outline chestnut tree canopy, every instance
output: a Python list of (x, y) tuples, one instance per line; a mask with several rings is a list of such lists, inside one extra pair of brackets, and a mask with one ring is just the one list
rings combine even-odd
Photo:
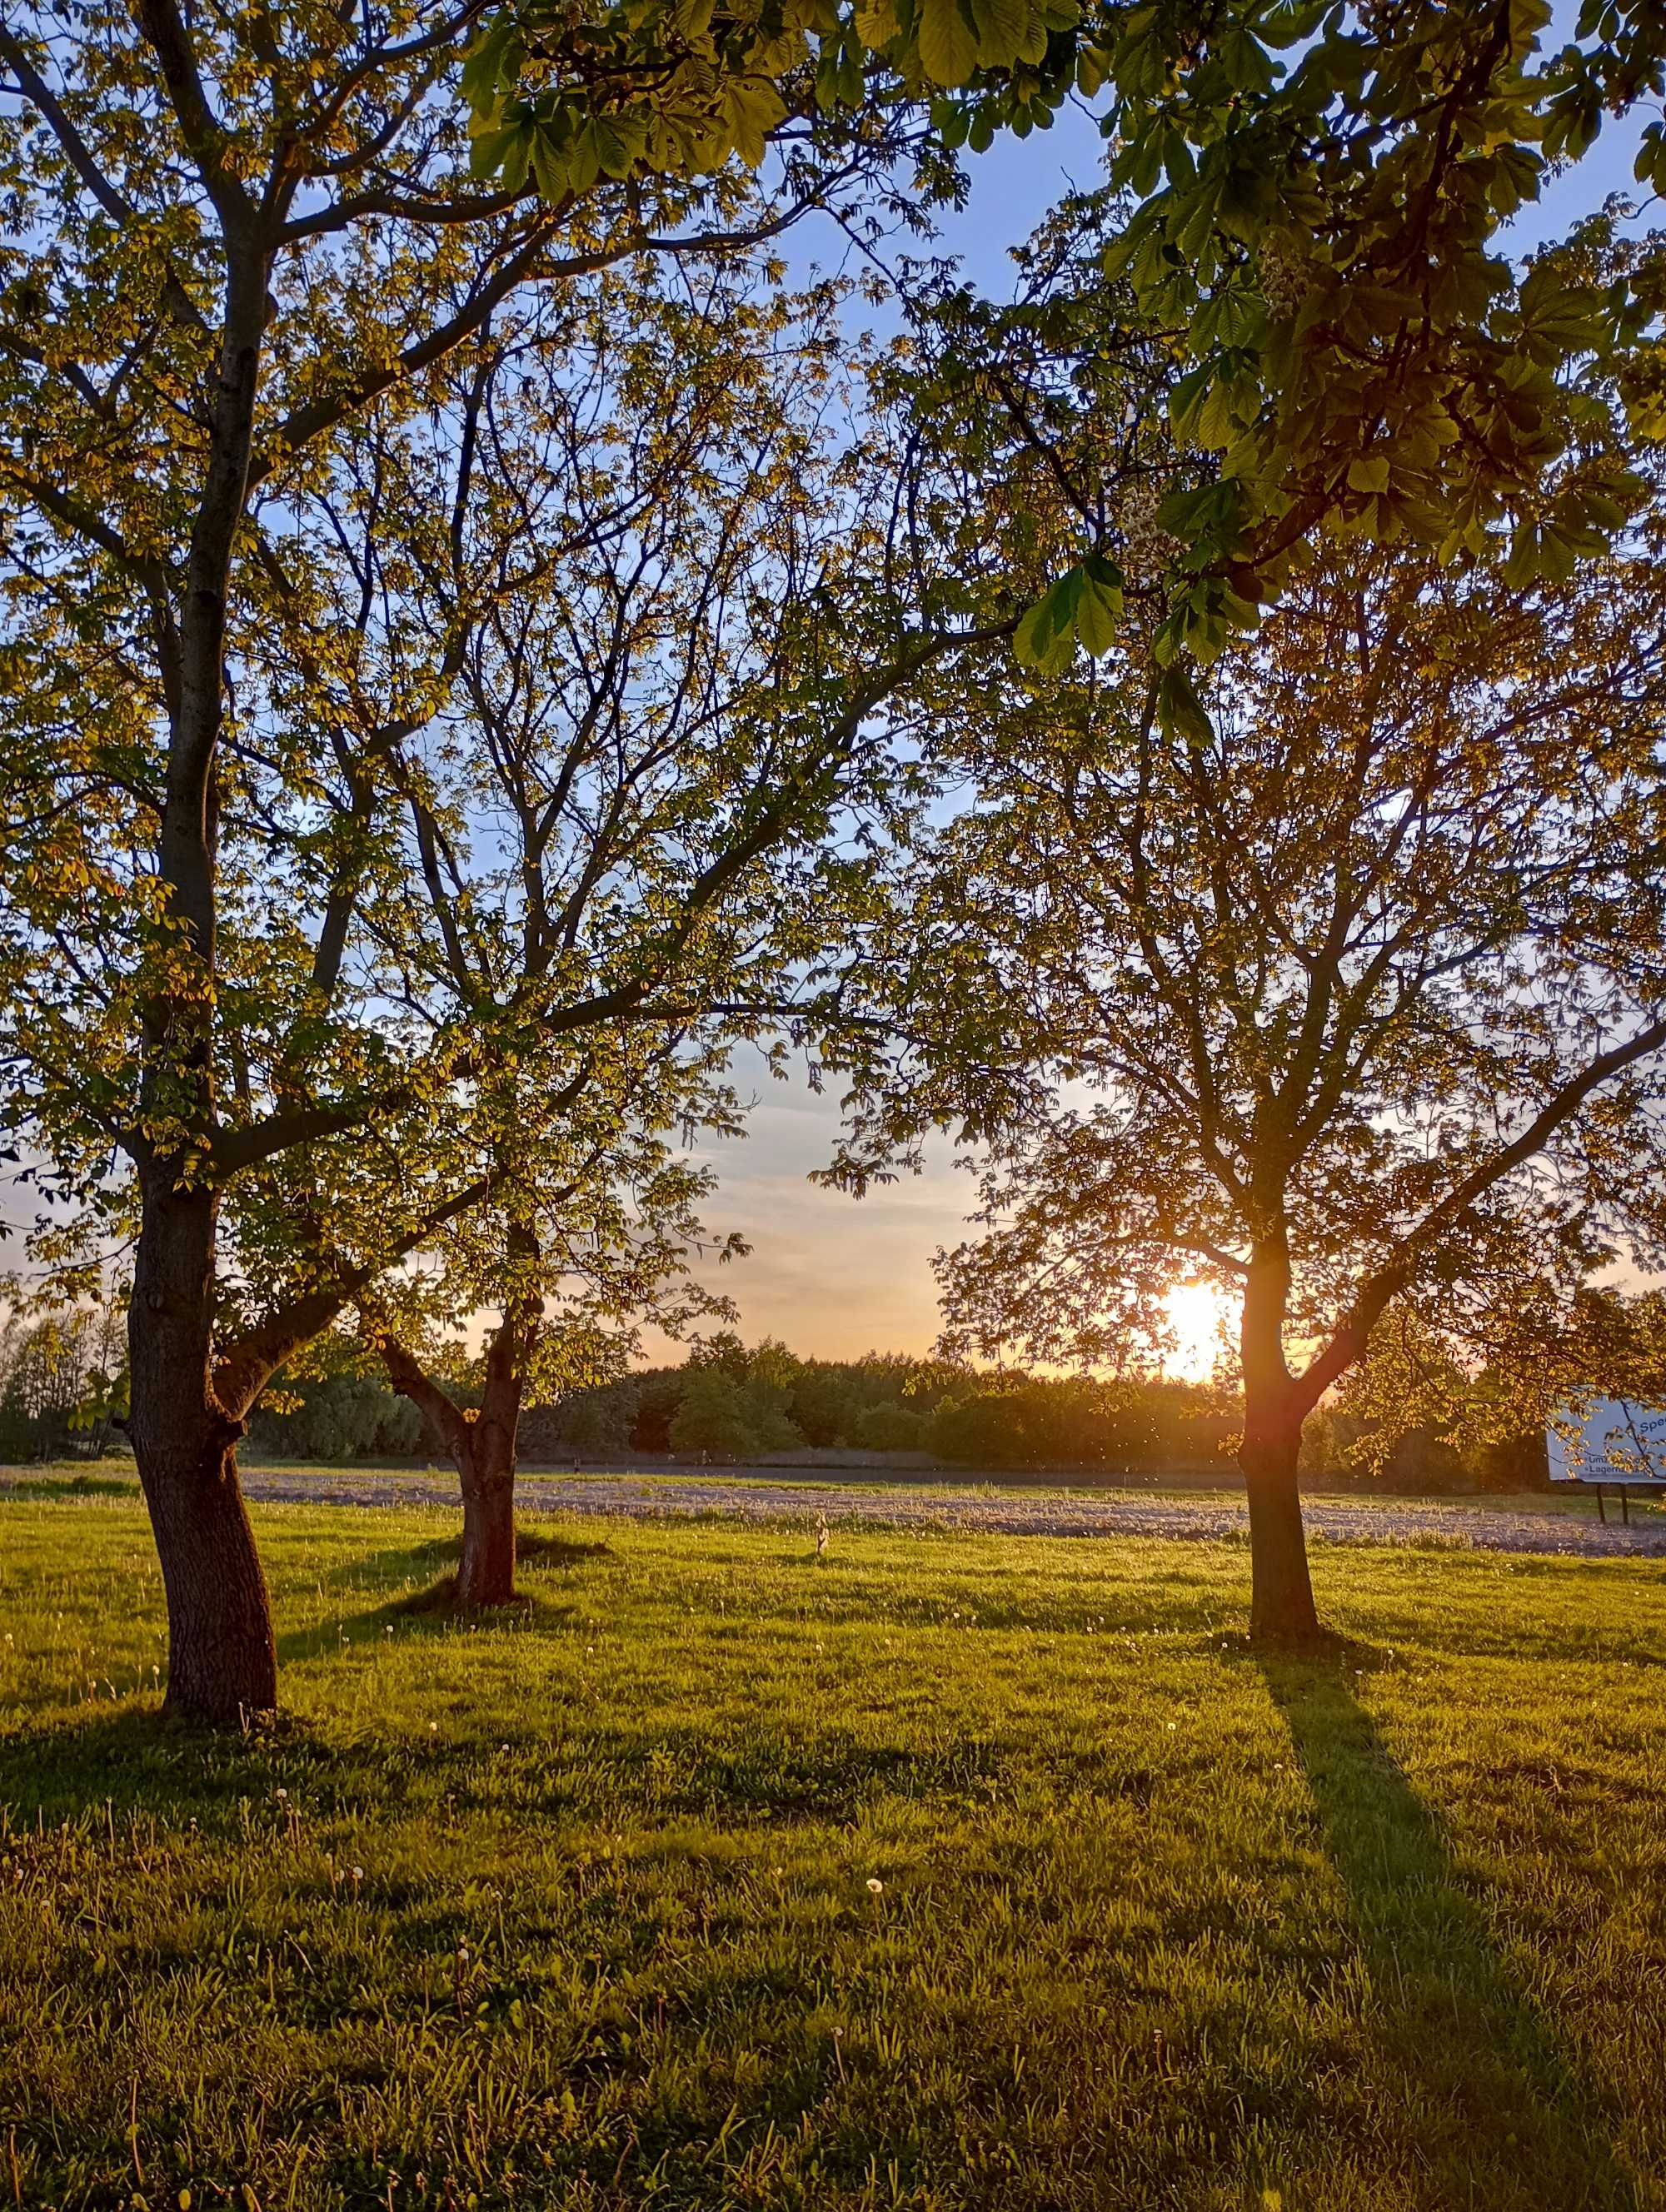
[(1492, 565), (1461, 574), (1356, 547), (1315, 560), (1256, 638), (1215, 663), (1201, 716), (1165, 727), (1139, 655), (1054, 683), (988, 688), (941, 737), (966, 763), (974, 803), (898, 863), (899, 913), (872, 949), (866, 976), (892, 1020), (891, 1041), (857, 1065), (857, 1110), (838, 1171), (859, 1184), (943, 1121), (981, 1144), (983, 1233), (942, 1260), (950, 1351), (1092, 1367), (1148, 1358), (1164, 1337), (1164, 1299), (1178, 1280), (1211, 1283), (1237, 1316), (1258, 1628), (1298, 1636), (1316, 1628), (1294, 1484), (1302, 1420), (1359, 1359), (1392, 1309), (1462, 1365), (1531, 1376), (1530, 1338), (1559, 1341), (1592, 1274), (1619, 1257), (1655, 1270), (1666, 1262), (1666, 794), (1660, 749), (1666, 705), (1666, 605), (1655, 520), (1639, 540), (1552, 587), (1514, 582)]

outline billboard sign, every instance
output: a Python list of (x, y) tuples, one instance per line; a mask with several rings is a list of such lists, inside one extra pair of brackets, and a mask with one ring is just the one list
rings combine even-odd
[(1666, 1410), (1629, 1401), (1596, 1398), (1583, 1416), (1570, 1410), (1561, 1417), (1575, 1430), (1571, 1437), (1553, 1427), (1546, 1432), (1549, 1471), (1552, 1480), (1615, 1483), (1657, 1481), (1666, 1486)]

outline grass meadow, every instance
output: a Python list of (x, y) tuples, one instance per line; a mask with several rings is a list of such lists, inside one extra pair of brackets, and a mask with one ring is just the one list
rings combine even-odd
[(148, 1527), (131, 1493), (42, 1483), (0, 1495), (0, 2209), (605, 2207), (1246, 2212), (1619, 2212), (1666, 2206), (1666, 1565), (1349, 1547), (1319, 1550), (1316, 1575), (1346, 1651), (1321, 1663), (1259, 1659), (1242, 1642), (1249, 1561), (1244, 1547), (838, 1530), (821, 1561), (805, 1527), (570, 1520), (539, 1527), (514, 1617), (471, 1626), (435, 1603), (452, 1523), (434, 1511), (257, 1508), (281, 1628), (287, 1711), (276, 1727), (220, 1741), (158, 1724), (163, 1611)]

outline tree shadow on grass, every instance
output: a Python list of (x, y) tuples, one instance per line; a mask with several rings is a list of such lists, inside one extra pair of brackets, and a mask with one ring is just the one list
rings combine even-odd
[[(448, 1534), (350, 1559), (328, 1569), (319, 1579), (325, 1590), (349, 1589), (362, 1595), (380, 1584), (394, 1589), (423, 1575), (438, 1576), (458, 1560), (461, 1547), (460, 1528)], [(517, 1521), (517, 1550), (519, 1568), (533, 1572), (583, 1566), (615, 1555), (608, 1542), (571, 1538), (546, 1528)]]
[(1405, 2143), (1426, 2176), (1430, 2204), (1554, 2206), (1559, 2212), (1644, 2212), (1646, 2198), (1614, 2154), (1610, 2123), (1618, 2117), (1555, 2046), (1542, 2019), (1514, 1978), (1479, 1904), (1463, 1886), (1434, 1817), (1415, 1792), (1352, 1686), (1355, 1670), (1364, 1672), (1381, 1656), (1358, 1646), (1321, 1659), (1266, 1655), (1258, 1662), (1311, 1790), (1326, 1852), (1347, 1890), (1352, 1923), (1371, 1977), (1372, 2035), (1403, 2078)]
[(337, 1761), (304, 1724), (283, 1714), (243, 1734), (172, 1723), (148, 1697), (129, 1700), (119, 1711), (67, 1711), (27, 1730), (0, 1737), (0, 1802), (15, 1828), (122, 1820), (129, 1813), (141, 1810), (167, 1820), (233, 1820), (241, 1802), (269, 1792), (276, 1772), (319, 1771)]
[(454, 1572), (442, 1571), (459, 1556), (460, 1535), (438, 1538), (370, 1556), (331, 1578), (337, 1587), (350, 1586), (361, 1596), (385, 1588), (386, 1597), (356, 1612), (287, 1632), (277, 1638), (277, 1655), (281, 1667), (350, 1649), (351, 1645), (418, 1632), (435, 1634), (550, 1628), (567, 1625), (575, 1608), (551, 1601), (539, 1587), (541, 1572), (582, 1568), (614, 1556), (606, 1542), (575, 1540), (532, 1528), (518, 1530), (519, 1574), (526, 1577), (514, 1603), (483, 1611), (465, 1611), (456, 1603)]

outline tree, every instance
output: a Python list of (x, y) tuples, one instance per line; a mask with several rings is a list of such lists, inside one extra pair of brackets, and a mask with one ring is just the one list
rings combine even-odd
[[(309, 1287), (291, 1306), (256, 1314), (228, 1282), (218, 1240), (222, 1202), (239, 1178), (445, 1074), (406, 1063), (374, 1000), (354, 990), (360, 910), (389, 855), (380, 836), (388, 726), (357, 721), (350, 680), (285, 716), (261, 680), (268, 623), (289, 617), (279, 556), (344, 430), (374, 404), (396, 415), (426, 404), (430, 379), (525, 286), (559, 284), (641, 251), (724, 250), (739, 168), (696, 190), (696, 149), (666, 144), (655, 178), (624, 185), (611, 157), (543, 199), (530, 183), (473, 184), (458, 79), (476, 2), (355, 12), (312, 4), (234, 20), (145, 0), (137, 9), (37, 7), (0, 33), (8, 243), (0, 266), (0, 508), (7, 586), (3, 1055), (11, 1076), (6, 1119), (49, 1164), (52, 1195), (88, 1212), (80, 1254), (48, 1237), (44, 1259), (97, 1261), (111, 1239), (134, 1237), (131, 1431), (167, 1588), (172, 1708), (222, 1721), (271, 1705), (277, 1682), (270, 1605), (235, 1474), (234, 1447), (264, 1379), (353, 1295), (350, 1281)], [(783, 193), (760, 224), (771, 234), (827, 181), (782, 137)], [(895, 141), (878, 118), (851, 158), (856, 171), (883, 167)], [(426, 720), (432, 702), (404, 692), (392, 708), (394, 732)], [(436, 1224), (402, 1222), (410, 1249)], [(386, 580), (361, 580), (366, 617)]]
[(669, 1431), (672, 1450), (731, 1462), (746, 1461), (770, 1450), (788, 1449), (801, 1446), (804, 1438), (786, 1413), (778, 1395), (762, 1381), (741, 1379), (716, 1364), (692, 1365)]
[(1413, 1310), (1389, 1310), (1335, 1395), (1337, 1417), (1352, 1432), (1348, 1456), (1377, 1472), (1393, 1461), (1408, 1437), (1437, 1435), (1470, 1474), (1491, 1488), (1538, 1485), (1547, 1481), (1546, 1430), (1587, 1410), (1598, 1396), (1666, 1405), (1666, 1297), (1657, 1291), (1625, 1291), (1610, 1285), (1588, 1282), (1567, 1298), (1554, 1283), (1523, 1284), (1522, 1296), (1489, 1318), (1479, 1359), (1454, 1359), (1450, 1344), (1432, 1337)]
[(967, 700), (953, 740), (976, 778), (978, 803), (905, 863), (901, 913), (873, 960), (906, 1039), (896, 1057), (858, 1069), (860, 1103), (841, 1167), (858, 1184), (939, 1118), (986, 1139), (982, 1236), (944, 1259), (949, 1347), (1094, 1366), (1161, 1345), (1164, 1298), (1182, 1268), (1237, 1304), (1256, 1633), (1298, 1641), (1318, 1633), (1296, 1479), (1303, 1422), (1400, 1308), (1473, 1372), (1508, 1321), (1519, 1348), (1530, 1316), (1566, 1311), (1592, 1270), (1621, 1250), (1657, 1267), (1665, 1224), (1659, 1103), (1666, 1073), (1666, 919), (1658, 735), (1666, 693), (1666, 586), (1654, 537), (1548, 589), (1340, 549), (1316, 558), (1256, 643), (1222, 658), (1203, 714), (1165, 730), (1139, 656), (1112, 657), (1109, 674)]
[(17, 1300), (0, 1328), (0, 1455), (48, 1459), (80, 1445), (96, 1455), (106, 1447), (112, 1425), (125, 1413), (128, 1380), (122, 1355), (123, 1314), (119, 1297), (84, 1307), (54, 1307), (25, 1297)]
[[(463, 1532), (456, 1599), (468, 1609), (511, 1603), (516, 1595), (515, 1480), (522, 1407), (621, 1377), (636, 1351), (645, 1323), (678, 1335), (701, 1318), (732, 1318), (733, 1306), (689, 1271), (695, 1249), (727, 1258), (745, 1246), (708, 1237), (697, 1210), (714, 1180), (667, 1141), (666, 1124), (688, 1131), (702, 1107), (723, 1110), (722, 1091), (713, 1101), (703, 1067), (673, 1066), (653, 1098), (637, 1057), (620, 1055), (615, 1091), (593, 1085), (581, 1113), (565, 1112), (559, 1127), (520, 1127), (513, 1143), (501, 1123), (491, 1131), (491, 1196), (459, 1222), (433, 1255), (439, 1266), (409, 1297), (366, 1296), (365, 1321), (395, 1390), (418, 1408), (436, 1448), (453, 1461), (462, 1486)], [(493, 1304), (500, 1310), (479, 1360), (477, 1403), (465, 1405), (423, 1358), (410, 1308), (430, 1323), (437, 1310), (456, 1326)]]
[[(1177, 467), (1158, 518), (1175, 540), (1156, 648), (1167, 662), (1193, 649), (1211, 656), (1273, 596), (1311, 532), (1344, 524), (1370, 541), (1456, 551), (1505, 532), (1518, 563), (1554, 574), (1569, 546), (1590, 547), (1624, 520), (1608, 493), (1577, 477), (1546, 478), (1566, 442), (1563, 384), (1580, 364), (1630, 354), (1635, 427), (1646, 435), (1666, 422), (1666, 375), (1657, 348), (1636, 343), (1651, 312), (1651, 286), (1598, 290), (1544, 271), (1523, 283), (1496, 248), (1499, 226), (1537, 193), (1547, 165), (1578, 161), (1612, 117), (1659, 93), (1666, 73), (1666, 25), (1649, 0), (1588, 0), (1573, 39), (1547, 52), (1550, 0), (1458, 0), (1438, 9), (1385, 9), (1337, 0), (802, 0), (690, 10), (677, 0), (634, 0), (605, 12), (580, 47), (539, 0), (512, 0), (495, 13), (470, 64), (482, 165), (561, 191), (603, 135), (618, 137), (627, 162), (649, 163), (663, 133), (739, 139), (795, 107), (854, 106), (873, 82), (888, 101), (927, 101), (945, 147), (987, 148), (996, 130), (1045, 127), (1073, 89), (1101, 100), (1113, 192), (1137, 203), (1104, 274), (1131, 276), (1143, 319), (1170, 348), (1177, 430), (1218, 463), (1201, 486)], [(1040, 659), (1057, 639), (1093, 640), (1116, 562), (1087, 507), (1076, 554), (1023, 644)], [(1657, 189), (1666, 179), (1666, 125), (1647, 131), (1636, 173)]]
[(599, 1387), (579, 1388), (563, 1394), (550, 1410), (550, 1418), (538, 1425), (543, 1439), (540, 1449), (555, 1447), (575, 1456), (604, 1460), (623, 1456), (629, 1453), (641, 1403), (641, 1382), (634, 1373)]
[[(420, 1405), (464, 1481), (463, 1601), (498, 1604), (514, 1596), (513, 1492), (519, 1413), (529, 1389), (567, 1387), (628, 1349), (634, 1311), (675, 1334), (724, 1302), (696, 1289), (684, 1268), (708, 1180), (674, 1157), (675, 1130), (734, 1132), (740, 1115), (723, 1071), (734, 1037), (813, 1017), (799, 982), (867, 890), (860, 841), (914, 803), (886, 703), (958, 635), (909, 623), (929, 569), (898, 570), (885, 538), (894, 461), (838, 328), (839, 287), (795, 295), (755, 263), (671, 274), (648, 260), (508, 307), (435, 379), (423, 417), (370, 416), (341, 442), (328, 483), (267, 562), (274, 583), (269, 690), (325, 699), (346, 665), (355, 726), (379, 728), (388, 855), (362, 899), (365, 953), (417, 1063), (437, 1073), (245, 1180), (234, 1203), (237, 1252), (265, 1310), (354, 1286), (398, 1389)], [(402, 1339), (384, 1279), (407, 1250), (442, 1258), (435, 1293), (451, 1318), (496, 1307), (477, 1409), (458, 1407)], [(362, 577), (398, 579), (392, 612), (349, 623)], [(398, 717), (394, 692), (432, 702), (425, 716)]]

